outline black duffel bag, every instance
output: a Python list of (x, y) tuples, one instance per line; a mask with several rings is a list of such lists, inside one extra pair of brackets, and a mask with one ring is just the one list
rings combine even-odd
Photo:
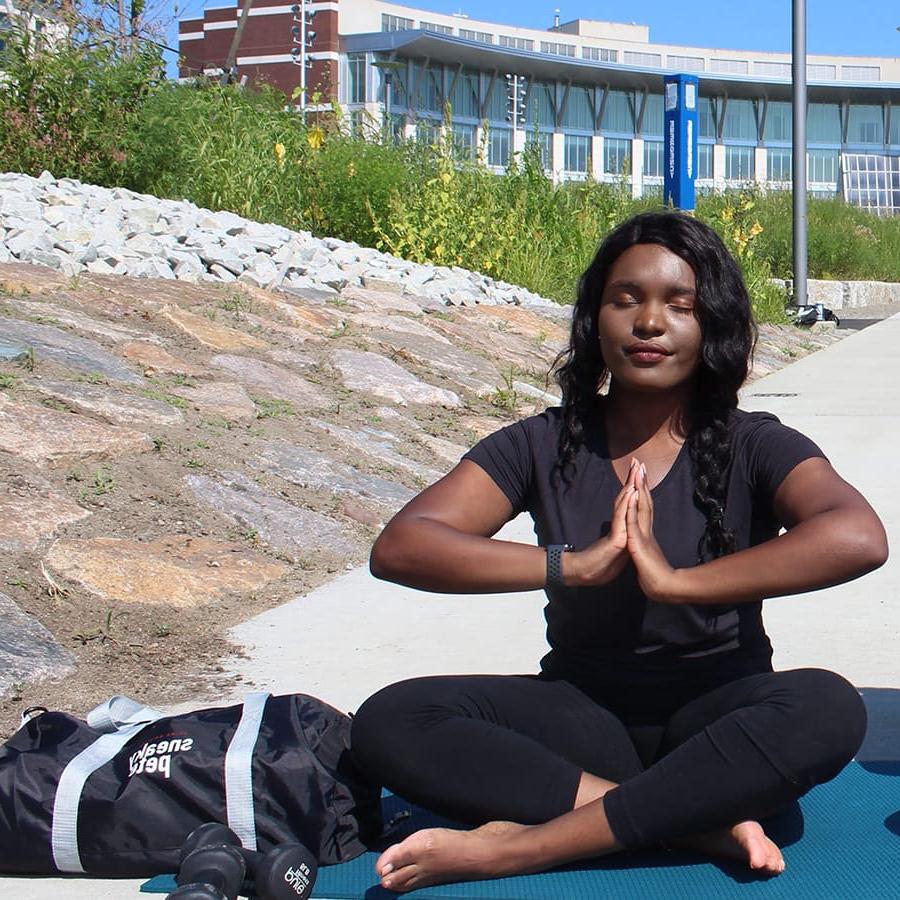
[(86, 722), (61, 712), (43, 712), (30, 718), (0, 750), (0, 873), (50, 875), (65, 873), (144, 876), (177, 870), (181, 846), (189, 833), (205, 822), (223, 822), (235, 831), (246, 848), (264, 852), (285, 841), (301, 841), (327, 866), (359, 855), (381, 831), (380, 792), (362, 779), (348, 755), (350, 718), (317, 699), (302, 694), (278, 696), (251, 693), (242, 705), (201, 710), (168, 717), (124, 697), (113, 698), (90, 713)]

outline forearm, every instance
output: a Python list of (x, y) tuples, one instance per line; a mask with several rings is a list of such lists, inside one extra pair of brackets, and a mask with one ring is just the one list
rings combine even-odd
[(670, 602), (709, 605), (729, 605), (815, 590), (852, 580), (882, 565), (887, 557), (887, 543), (884, 531), (878, 519), (865, 510), (851, 511), (837, 509), (822, 513), (799, 524), (789, 531), (762, 544), (694, 567), (675, 570)]
[(544, 588), (546, 576), (546, 554), (544, 548), (465, 533), (428, 517), (408, 517), (391, 522), (376, 542), (370, 558), (370, 569), (376, 577), (424, 590), (452, 593), (524, 591)]

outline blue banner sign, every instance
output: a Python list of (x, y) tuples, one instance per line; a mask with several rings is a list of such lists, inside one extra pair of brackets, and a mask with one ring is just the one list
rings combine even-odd
[(664, 76), (664, 96), (665, 100), (664, 125), (665, 160), (664, 169), (664, 203), (678, 209), (692, 211), (695, 206), (695, 184), (697, 164), (697, 137), (698, 77), (690, 75), (678, 74)]

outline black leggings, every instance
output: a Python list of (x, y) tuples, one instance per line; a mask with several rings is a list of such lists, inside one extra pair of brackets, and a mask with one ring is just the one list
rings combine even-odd
[(385, 688), (365, 702), (352, 722), (353, 755), (371, 777), (403, 797), (456, 820), (472, 824), (499, 819), (531, 824), (544, 822), (571, 810), (583, 771), (618, 783), (604, 798), (604, 808), (613, 833), (625, 849), (702, 833), (772, 814), (836, 774), (851, 760), (865, 736), (866, 711), (857, 691), (840, 676), (816, 668), (752, 675), (724, 684), (686, 703), (662, 724), (630, 727), (570, 683), (531, 676), (447, 676), (412, 679)]

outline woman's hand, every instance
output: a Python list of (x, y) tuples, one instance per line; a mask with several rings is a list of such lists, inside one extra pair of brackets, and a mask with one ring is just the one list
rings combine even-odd
[(628, 496), (625, 521), (627, 538), (627, 552), (636, 569), (640, 587), (648, 599), (660, 602), (674, 603), (678, 601), (675, 586), (677, 573), (665, 558), (653, 534), (653, 501), (646, 478), (646, 467), (639, 463), (631, 469), (634, 474), (634, 488)]
[(563, 579), (568, 586), (596, 586), (609, 583), (621, 574), (628, 561), (626, 518), (630, 497), (636, 492), (638, 472), (640, 465), (636, 459), (632, 459), (628, 476), (614, 503), (609, 534), (580, 551), (564, 554)]

